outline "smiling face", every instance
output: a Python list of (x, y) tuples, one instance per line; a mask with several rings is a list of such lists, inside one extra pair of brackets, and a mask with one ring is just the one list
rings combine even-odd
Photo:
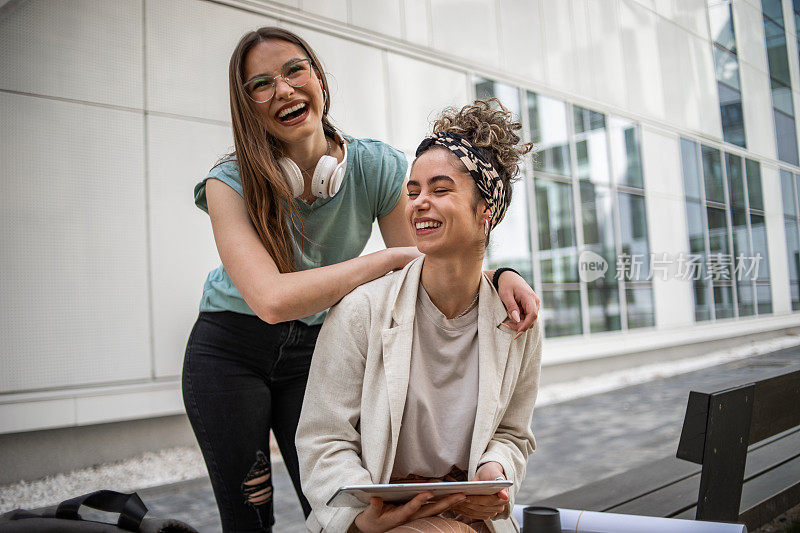
[[(285, 144), (300, 143), (306, 141), (315, 134), (322, 134), (322, 121), (324, 101), (320, 79), (313, 68), (308, 81), (301, 87), (292, 87), (282, 78), (275, 79), (275, 95), (268, 101), (263, 103), (249, 102), (252, 107), (260, 116), (267, 131), (274, 137)], [(279, 39), (269, 39), (254, 45), (245, 56), (243, 78), (245, 85), (249, 81), (262, 76), (275, 77), (281, 75), (284, 69), (298, 60), (309, 59), (302, 49), (295, 44)]]
[(445, 148), (431, 148), (415, 160), (407, 186), (409, 199), (406, 206), (406, 217), (414, 232), (417, 248), (427, 255), (445, 255), (462, 253), (467, 250), (483, 249), (485, 239), (483, 222), (488, 212), (486, 203), (479, 195), (473, 179), (455, 155)]

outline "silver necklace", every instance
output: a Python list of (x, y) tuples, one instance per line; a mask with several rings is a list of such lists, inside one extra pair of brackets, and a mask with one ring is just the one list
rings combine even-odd
[(458, 319), (468, 313), (473, 307), (477, 301), (479, 296), (479, 292), (478, 292), (467, 308), (458, 315), (453, 318), (452, 320)]

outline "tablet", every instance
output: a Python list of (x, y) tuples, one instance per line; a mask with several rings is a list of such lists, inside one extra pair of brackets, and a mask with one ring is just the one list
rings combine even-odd
[(421, 492), (432, 492), (435, 500), (451, 494), (462, 493), (469, 495), (485, 495), (494, 494), (505, 488), (511, 487), (514, 482), (507, 480), (497, 480), (495, 481), (441, 482), (423, 483), (409, 483), (341, 486), (326, 504), (332, 507), (356, 507), (365, 503), (369, 505), (371, 497), (380, 497), (384, 502), (399, 503), (405, 503)]

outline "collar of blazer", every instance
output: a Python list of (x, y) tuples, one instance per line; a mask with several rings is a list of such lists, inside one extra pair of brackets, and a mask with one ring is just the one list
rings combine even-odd
[[(481, 280), (478, 312), (479, 374), (478, 404), (470, 452), (469, 477), (474, 477), (478, 462), (494, 432), (495, 421), (504, 373), (513, 337), (513, 331), (499, 325), (507, 318), (506, 310), (490, 281), (484, 275)], [(413, 328), (418, 290), (424, 257), (419, 257), (405, 267), (392, 287), (387, 300), (392, 307), (392, 323), (382, 331), (383, 357), (389, 400), (391, 431), (391, 451), (388, 464), (393, 464), (408, 390)], [(524, 335), (518, 341), (521, 346), (525, 339)]]

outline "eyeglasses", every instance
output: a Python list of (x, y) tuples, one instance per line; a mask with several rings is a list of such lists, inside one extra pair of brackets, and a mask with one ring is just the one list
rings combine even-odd
[(252, 79), (243, 85), (245, 91), (252, 101), (259, 103), (267, 103), (274, 95), (278, 78), (282, 79), (289, 85), (296, 88), (304, 86), (310, 80), (311, 66), (309, 59), (302, 59), (284, 66), (279, 76), (265, 76)]

